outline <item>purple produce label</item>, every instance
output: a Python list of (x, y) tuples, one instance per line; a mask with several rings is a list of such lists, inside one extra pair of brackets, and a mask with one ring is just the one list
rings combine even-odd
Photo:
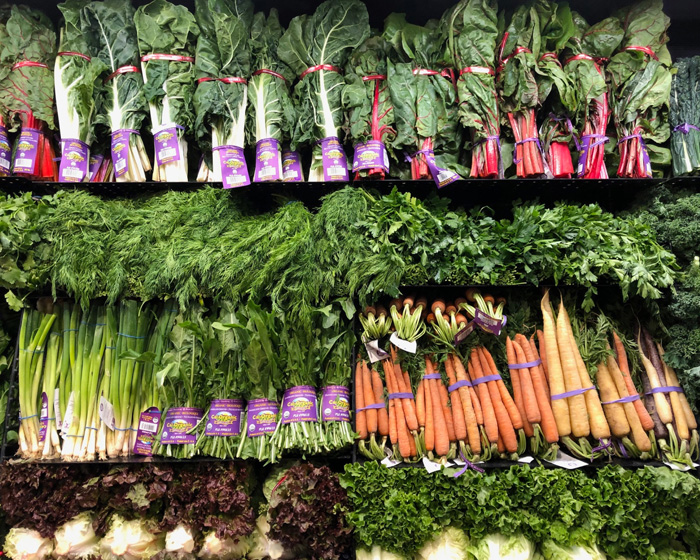
[(34, 129), (25, 129), (21, 131), (14, 162), (14, 173), (34, 174), (39, 142), (40, 142), (41, 132)]
[(197, 440), (197, 433), (187, 433), (195, 427), (203, 417), (203, 409), (179, 407), (169, 409), (166, 414), (161, 440), (161, 444), (195, 444)]
[(139, 423), (136, 440), (133, 451), (135, 455), (152, 456), (152, 447), (158, 432), (161, 417), (161, 413), (157, 407), (151, 407), (140, 414)]
[(497, 336), (499, 336), (503, 327), (506, 325), (507, 319), (505, 316), (501, 319), (493, 317), (477, 308), (475, 311), (474, 321), (472, 321), (484, 330), (484, 331), (489, 332)]
[(471, 321), (463, 328), (456, 333), (454, 337), (454, 345), (457, 346), (463, 342), (473, 331), (475, 327), (475, 321)]
[(205, 436), (237, 436), (241, 434), (241, 421), (244, 409), (244, 402), (239, 399), (221, 399), (217, 400), (212, 400), (205, 429)]
[(245, 186), (251, 184), (243, 149), (239, 147), (230, 145), (216, 147), (214, 149), (220, 162), (223, 186), (225, 189)]
[(248, 401), (247, 421), (248, 423), (248, 436), (253, 437), (260, 436), (266, 433), (271, 433), (275, 431), (277, 424), (279, 412), (279, 406), (276, 402), (265, 399), (256, 399)]
[(178, 140), (177, 126), (173, 126), (162, 130), (154, 135), (156, 162), (158, 166), (181, 160), (180, 148)]
[(89, 148), (87, 144), (77, 139), (62, 139), (62, 153), (59, 170), (59, 182), (82, 182), (87, 177), (89, 161)]
[(254, 181), (259, 182), (278, 181), (282, 179), (282, 171), (280, 168), (280, 148), (279, 141), (273, 138), (269, 138), (258, 141), (256, 145), (256, 165), (254, 175)]
[(104, 156), (100, 154), (95, 155), (91, 155), (89, 160), (88, 179), (90, 181), (92, 181), (98, 172), (104, 160)]
[(435, 161), (434, 153), (431, 151), (425, 151), (426, 161), (432, 176), (438, 188), (441, 188), (460, 179), (460, 177), (457, 173), (438, 167)]
[(39, 440), (40, 444), (44, 442), (46, 436), (48, 425), (48, 398), (46, 393), (42, 391), (41, 400), (40, 423)]
[(11, 170), (10, 165), (11, 148), (8, 137), (7, 129), (0, 125), (0, 175), (9, 175)]
[(350, 422), (350, 392), (347, 387), (334, 385), (324, 387), (322, 393), (322, 401), (321, 408), (323, 421), (335, 421)]
[(362, 170), (381, 168), (385, 173), (389, 173), (389, 161), (387, 151), (383, 142), (375, 140), (371, 140), (365, 143), (356, 145), (355, 147), (353, 163), (353, 171), (356, 172)]
[(349, 175), (346, 155), (340, 142), (337, 137), (327, 137), (321, 141), (324, 181), (349, 181)]
[(112, 134), (111, 143), (111, 154), (115, 177), (118, 178), (127, 173), (129, 169), (128, 164), (129, 160), (128, 156), (129, 152), (129, 145), (131, 132), (127, 130), (117, 130)]
[(295, 151), (285, 150), (282, 155), (283, 167), (283, 181), (288, 182), (293, 182), (302, 181), (303, 177), (300, 155)]
[(284, 425), (295, 422), (318, 422), (317, 403), (316, 392), (313, 386), (297, 386), (286, 390), (284, 394), (282, 406), (282, 423)]

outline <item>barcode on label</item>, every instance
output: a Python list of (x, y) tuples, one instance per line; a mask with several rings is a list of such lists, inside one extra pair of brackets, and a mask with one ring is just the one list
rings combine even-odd
[(158, 427), (157, 423), (142, 421), (139, 424), (139, 429), (146, 432), (153, 433), (157, 432)]
[(159, 152), (159, 159), (162, 160), (175, 157), (176, 153), (176, 149), (174, 148), (166, 148), (168, 149), (164, 149)]
[(0, 168), (2, 168), (9, 169), (10, 165), (10, 164), (9, 160), (2, 158), (0, 158)]
[(299, 176), (297, 172), (295, 171), (286, 171), (284, 174), (284, 178), (285, 180), (292, 179), (297, 179)]
[(116, 174), (117, 173), (119, 173), (126, 168), (127, 162), (125, 159), (120, 159), (115, 162), (114, 166)]
[(15, 167), (18, 168), (25, 168), (34, 170), (33, 169), (33, 162), (31, 159), (27, 158), (19, 158), (15, 160)]
[(347, 174), (347, 170), (342, 167), (338, 166), (336, 166), (328, 168), (328, 175), (332, 177), (343, 177)]
[(276, 174), (276, 169), (272, 167), (266, 166), (260, 170), (258, 174), (260, 178), (262, 178), (272, 176)]
[(83, 173), (80, 169), (76, 168), (68, 167), (69, 168), (64, 168), (62, 171), (62, 175), (65, 177), (81, 179), (83, 177)]
[(246, 181), (245, 177), (241, 175), (232, 175), (227, 177), (227, 184), (235, 184), (242, 183)]
[(439, 173), (438, 174), (438, 180), (441, 182), (449, 179), (452, 177), (452, 173), (448, 171), (443, 171)]

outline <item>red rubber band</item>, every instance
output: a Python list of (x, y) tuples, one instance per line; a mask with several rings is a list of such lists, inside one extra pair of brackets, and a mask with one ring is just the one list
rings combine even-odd
[(161, 60), (166, 61), (185, 62), (194, 63), (195, 59), (192, 57), (172, 54), (152, 53), (141, 57), (141, 62), (146, 62), (152, 60)]
[(307, 75), (311, 73), (323, 70), (324, 71), (330, 71), (340, 73), (341, 69), (337, 67), (327, 64), (320, 64), (306, 69), (300, 76), (300, 79), (303, 79)]
[(20, 68), (25, 67), (37, 67), (46, 69), (50, 68), (46, 64), (33, 61), (26, 60), (18, 62), (12, 66), (11, 70), (13, 71)]
[(388, 76), (384, 75), (373, 75), (369, 76), (363, 76), (362, 79), (364, 81), (383, 80), (386, 80)]
[(213, 81), (218, 81), (229, 84), (236, 83), (243, 84), (247, 84), (247, 80), (243, 78), (237, 77), (213, 78), (209, 77), (198, 78), (197, 83)]
[(139, 67), (133, 66), (122, 66), (116, 70), (105, 79), (102, 83), (107, 83), (112, 79), (119, 75), (127, 73), (140, 73), (141, 71)]
[(633, 46), (628, 46), (623, 48), (623, 50), (628, 51), (638, 51), (642, 52), (646, 54), (658, 62), (658, 57), (654, 51), (650, 47), (631, 45)]
[(77, 56), (82, 58), (90, 62), (92, 58), (87, 55), (78, 52), (68, 51), (62, 51), (64, 52), (59, 52), (58, 51), (57, 56)]
[(462, 68), (459, 72), (460, 77), (461, 75), (470, 73), (481, 74), (495, 75), (495, 71), (492, 68), (480, 66), (470, 66), (468, 67)]
[(273, 76), (283, 80), (286, 82), (286, 78), (282, 75), (278, 73), (268, 69), (263, 68), (253, 72), (252, 76), (256, 76), (265, 73)]

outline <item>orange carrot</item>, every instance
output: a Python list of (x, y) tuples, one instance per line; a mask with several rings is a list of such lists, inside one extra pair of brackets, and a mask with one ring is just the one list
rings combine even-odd
[(390, 440), (393, 446), (398, 443), (398, 433), (396, 417), (396, 409), (394, 400), (389, 400), (389, 420)]
[[(530, 374), (537, 403), (542, 419), (540, 425), (546, 440), (549, 444), (558, 442), (559, 438), (559, 434), (556, 422), (553, 413), (551, 405), (550, 397), (548, 393), (546, 380), (541, 366), (536, 366), (530, 369)], [(537, 360), (536, 348), (533, 340), (533, 344), (521, 344), (521, 347), (525, 353), (526, 358), (528, 362)]]
[[(479, 425), (483, 425), (483, 415), (479, 407), (479, 415), (477, 415), (472, 402), (470, 390), (474, 387), (462, 387), (458, 390), (460, 395), (469, 444), (473, 453), (478, 454), (481, 452), (481, 440), (479, 430)], [(451, 361), (458, 381), (468, 380), (467, 373), (461, 361), (457, 356), (453, 355)], [(450, 361), (449, 355), (447, 360)], [(481, 422), (478, 421), (481, 417)]]
[[(527, 437), (532, 437), (534, 434), (534, 430), (531, 423), (528, 421), (524, 406), (519, 370), (515, 369), (511, 369), (510, 372), (511, 382), (513, 389), (514, 399), (523, 420), (524, 426), (524, 431)], [(509, 365), (513, 365), (517, 363), (517, 361), (512, 340), (508, 337), (506, 337), (506, 352)]]
[(437, 380), (439, 391), (440, 391), (442, 408), (445, 418), (449, 441), (451, 442), (455, 442), (456, 438), (454, 426), (453, 415), (448, 403), (449, 403), (449, 398), (447, 390), (444, 384), (441, 380)]
[[(514, 429), (517, 430), (523, 427), (523, 420), (515, 404), (502, 379), (495, 382), (502, 401), (507, 411)], [(486, 348), (482, 347), (481, 349), (489, 367), (490, 373), (488, 373), (486, 368), (484, 369), (485, 375), (500, 375), (492, 356)]]
[[(461, 400), (461, 395), (459, 390), (453, 390), (450, 394), (451, 408), (454, 426), (455, 437), (457, 441), (468, 441), (467, 427), (465, 423), (464, 410)], [(450, 385), (454, 385), (457, 381), (454, 366), (449, 355), (445, 361), (445, 368)]]
[[(415, 407), (415, 402), (413, 398), (402, 398), (401, 401), (408, 429), (412, 432), (419, 430)], [(410, 382), (406, 383), (408, 377), (407, 373), (404, 375), (399, 364), (394, 362), (394, 371), (397, 384), (397, 392), (406, 393), (412, 393)]]
[[(484, 383), (477, 385), (479, 400), (483, 414), (484, 423), (484, 427), (487, 438), (490, 443), (497, 443), (499, 435), (499, 429), (494, 409), (488, 389)], [(481, 368), (478, 356), (475, 349), (473, 349), (468, 364), (468, 370), (473, 381), (483, 376), (481, 373)]]
[[(424, 387), (425, 401), (425, 431), (424, 442), (427, 451), (431, 452), (435, 450), (435, 425), (433, 412), (432, 395), (431, 386), (428, 380), (423, 379), (422, 382)], [(429, 361), (426, 357), (426, 375), (428, 372), (428, 366)]]
[(499, 433), (498, 441), (497, 439), (497, 444), (498, 452), (501, 454), (505, 453), (506, 449), (506, 447), (503, 439)]
[[(406, 458), (411, 456), (411, 452), (410, 439), (401, 403), (401, 399), (391, 399), (394, 403), (399, 451), (402, 457)], [(397, 382), (394, 376), (394, 369), (391, 363), (385, 370), (387, 374), (387, 383), (390, 393), (398, 392)]]
[[(615, 349), (617, 356), (617, 362), (629, 395), (639, 395), (630, 374), (628, 359), (623, 343), (617, 333), (613, 331), (613, 336)], [(654, 429), (654, 422), (644, 405), (641, 398), (633, 402), (636, 411), (639, 417), (643, 429), (647, 432)]]
[[(530, 423), (537, 424), (541, 423), (542, 417), (535, 395), (534, 387), (531, 380), (530, 368), (523, 368), (519, 370), (520, 375), (520, 379), (526, 418)], [(514, 349), (518, 363), (527, 363), (528, 361), (525, 353), (520, 344), (514, 342)]]
[[(427, 380), (430, 387), (430, 392), (432, 403), (432, 408), (434, 419), (435, 445), (435, 452), (437, 456), (444, 457), (449, 453), (450, 443), (449, 437), (446, 425), (446, 421), (441, 403), (440, 393), (437, 380)], [(430, 374), (434, 373), (433, 365), (427, 357), (426, 359), (426, 370)]]
[[(369, 368), (366, 362), (363, 362), (363, 380), (364, 402), (366, 407), (374, 404), (374, 396), (372, 382)], [(377, 431), (377, 409), (369, 409), (366, 411), (367, 427), (367, 431), (371, 434), (375, 434)]]
[(363, 377), (363, 362), (358, 359), (356, 364), (355, 383), (356, 415), (356, 430), (360, 440), (367, 440), (368, 435), (365, 410), (361, 410), (365, 407), (364, 400)]
[[(543, 363), (538, 366), (546, 396), (548, 401), (550, 400), (550, 395), (547, 377), (544, 371), (544, 361), (538, 350), (537, 345), (534, 339), (534, 334), (529, 341), (529, 345), (532, 353), (528, 352), (526, 347), (527, 339), (521, 335), (525, 342), (519, 339), (516, 334), (516, 339), (524, 350), (527, 356), (532, 356), (532, 359), (528, 358), (528, 361), (535, 361), (539, 360)], [(531, 378), (534, 374), (531, 370)]]
[[(490, 381), (483, 384), (487, 385), (497, 423), (499, 436), (502, 437), (506, 450), (511, 453), (517, 452), (518, 448), (518, 442), (510, 416), (503, 402), (502, 402), (496, 381)], [(476, 351), (475, 364), (479, 360), (481, 370), (485, 376), (491, 374), (489, 373), (490, 366), (485, 354), (485, 349), (480, 348)], [(477, 376), (480, 369), (476, 368)]]
[(425, 401), (424, 382), (422, 378), (418, 385), (417, 395), (416, 400), (416, 407), (417, 417), (418, 423), (420, 428), (424, 428), (426, 419), (425, 418)]
[[(372, 368), (371, 372), (373, 389), (375, 401), (375, 403), (384, 403), (384, 388), (380, 377), (376, 369)], [(377, 425), (379, 434), (384, 437), (389, 436), (389, 417), (385, 406), (377, 410)]]
[[(650, 452), (652, 448), (652, 444), (647, 432), (643, 430), (640, 419), (636, 412), (636, 410), (632, 403), (623, 403), (626, 417), (631, 430), (633, 442), (641, 452)], [(628, 396), (628, 392), (624, 383), (622, 374), (616, 361), (613, 356), (608, 356), (607, 364), (607, 368), (620, 396), (624, 397)]]
[(537, 330), (537, 337), (539, 345), (539, 354), (542, 361), (542, 368), (544, 376), (549, 384), (549, 374), (547, 358), (546, 347), (546, 343), (544, 333), (542, 330)]

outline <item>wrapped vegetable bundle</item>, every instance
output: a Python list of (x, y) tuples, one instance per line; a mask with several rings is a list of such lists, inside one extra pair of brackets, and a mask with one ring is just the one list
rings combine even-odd
[(146, 180), (146, 173), (152, 169), (140, 132), (143, 123), (148, 111), (148, 105), (144, 93), (144, 82), (139, 61), (139, 47), (134, 20), (135, 11), (130, 3), (117, 0), (108, 0), (100, 2), (90, 2), (83, 10), (86, 27), (93, 31), (86, 35), (91, 56), (100, 60), (106, 67), (103, 78), (96, 87), (97, 111), (95, 122), (108, 129), (110, 152), (111, 169), (104, 170), (102, 180), (114, 179), (118, 182), (142, 182)]
[[(4, 104), (0, 103), (0, 177), (10, 176), (11, 170), (11, 154), (12, 150), (8, 136), (7, 125), (8, 120), (7, 109)], [(11, 8), (8, 4), (0, 7), (0, 44), (6, 44), (9, 40), (6, 29), (6, 25), (11, 13)], [(3, 84), (10, 72), (10, 67), (0, 62), (0, 89), (7, 87)]]
[(319, 6), (314, 14), (295, 17), (278, 43), (278, 56), (300, 78), (294, 89), (294, 100), (297, 116), (292, 137), (292, 149), (305, 144), (312, 144), (312, 160), (309, 175), (309, 181), (349, 181), (347, 159), (338, 134), (344, 120), (342, 97), (345, 81), (341, 73), (352, 51), (364, 42), (370, 34), (369, 19), (366, 6), (358, 0), (328, 0)]
[(611, 59), (607, 67), (611, 82), (613, 115), (618, 138), (620, 161), (617, 173), (618, 177), (637, 178), (652, 178), (652, 160), (659, 165), (667, 165), (671, 162), (669, 150), (660, 146), (669, 139), (668, 111), (672, 77), (671, 70), (671, 57), (666, 45), (668, 41), (667, 30), (671, 21), (663, 12), (663, 0), (645, 0), (621, 11), (617, 16), (623, 25), (624, 35), (619, 50)]
[(618, 18), (608, 18), (591, 26), (578, 14), (574, 12), (573, 17), (576, 30), (564, 52), (564, 67), (567, 77), (571, 80), (578, 95), (576, 113), (571, 118), (580, 132), (581, 147), (577, 169), (578, 178), (601, 179), (609, 178), (605, 163), (605, 144), (610, 141), (606, 134), (610, 115), (607, 84), (603, 64), (613, 55), (624, 34)]
[(460, 149), (463, 142), (459, 120), (453, 72), (446, 67), (444, 43), (438, 28), (418, 26), (408, 23), (403, 14), (392, 14), (386, 19), (383, 37), (393, 48), (393, 54), (388, 61), (388, 83), (395, 115), (397, 135), (394, 144), (395, 150), (407, 150), (411, 165), (411, 178), (415, 180), (432, 178), (440, 188), (461, 178), (459, 173), (466, 174), (464, 169), (459, 163)]
[(204, 155), (197, 178), (199, 182), (217, 181), (223, 183), (224, 188), (240, 187), (251, 183), (243, 150), (245, 143), (246, 110), (248, 101), (247, 78), (250, 73), (251, 57), (248, 44), (253, 15), (253, 4), (247, 0), (199, 0), (196, 4), (196, 16), (200, 31), (196, 53), (197, 88), (193, 99), (196, 114), (195, 131)]
[(692, 174), (700, 171), (700, 115), (698, 111), (700, 104), (700, 97), (697, 93), (696, 85), (700, 80), (700, 57), (678, 59), (675, 64), (677, 71), (673, 77), (670, 101), (669, 124), (672, 129), (671, 142), (671, 150), (673, 158), (673, 171), (676, 176)]
[(453, 70), (458, 72), (457, 88), (459, 107), (459, 117), (463, 126), (471, 131), (471, 148), (472, 154), (471, 177), (494, 178), (503, 178), (503, 167), (501, 158), (499, 109), (494, 66), (495, 61), (498, 31), (497, 24), (497, 10), (495, 0), (462, 0), (444, 15), (440, 25), (445, 35)]
[(13, 174), (40, 180), (56, 180), (58, 169), (54, 162), (55, 152), (49, 135), (55, 128), (53, 111), (54, 97), (54, 82), (52, 70), (56, 55), (56, 38), (52, 23), (44, 14), (26, 7), (13, 5), (5, 25), (3, 47), (0, 63), (0, 67), (10, 68), (7, 75), (0, 83), (0, 112), (7, 117), (6, 127), (9, 132), (20, 131), (15, 150)]
[(374, 179), (384, 179), (389, 171), (389, 159), (386, 146), (391, 146), (396, 137), (393, 106), (387, 83), (387, 59), (389, 46), (381, 36), (372, 36), (353, 52), (347, 65), (346, 84), (343, 90), (343, 105), (347, 113), (348, 121), (348, 135), (354, 142), (354, 156), (353, 169), (356, 179), (363, 177)]
[(536, 111), (539, 101), (538, 85), (535, 76), (540, 44), (540, 20), (534, 5), (525, 5), (516, 8), (502, 37), (499, 53), (499, 65), (497, 69), (497, 84), (501, 109), (508, 117), (515, 140), (515, 148), (514, 163), (517, 165), (517, 177), (551, 177), (539, 136), (536, 119)]
[(195, 118), (193, 108), (195, 89), (195, 48), (200, 31), (194, 17), (185, 6), (171, 4), (166, 0), (155, 0), (136, 11), (134, 21), (137, 33), (144, 83), (144, 94), (149, 104), (151, 119), (151, 127), (155, 144), (155, 165), (152, 180), (166, 182), (188, 182), (187, 144), (185, 134), (193, 129)]
[(254, 178), (255, 182), (289, 180), (303, 181), (302, 169), (289, 170), (286, 177), (282, 162), (282, 146), (289, 143), (296, 119), (295, 108), (291, 98), (290, 88), (294, 75), (289, 67), (278, 57), (277, 46), (284, 32), (277, 12), (274, 8), (266, 19), (263, 13), (256, 13), (253, 19), (249, 43), (252, 57), (251, 66), (253, 71), (248, 84), (248, 99), (250, 106), (247, 125), (249, 142), (256, 145), (255, 173)]

